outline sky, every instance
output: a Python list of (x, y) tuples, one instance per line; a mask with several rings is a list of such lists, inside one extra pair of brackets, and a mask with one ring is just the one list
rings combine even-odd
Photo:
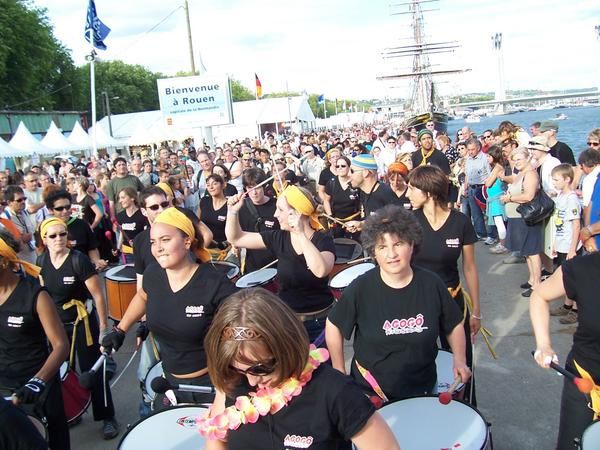
[[(231, 75), (249, 88), (254, 89), (254, 73), (258, 74), (265, 93), (289, 90), (323, 94), (327, 98), (368, 99), (409, 97), (409, 87), (406, 81), (378, 81), (376, 77), (408, 70), (412, 62), (406, 58), (385, 61), (380, 54), (387, 47), (405, 45), (411, 32), (409, 15), (393, 15), (407, 8), (391, 5), (405, 0), (219, 0), (189, 0), (190, 17), (196, 66), (200, 56), (209, 73)], [(600, 41), (594, 27), (600, 24), (600, 0), (442, 0), (422, 4), (424, 9), (436, 9), (425, 13), (425, 31), (429, 41), (458, 41), (462, 46), (452, 54), (430, 57), (435, 69), (471, 69), (463, 74), (439, 77), (438, 91), (444, 95), (494, 91), (498, 80), (497, 59), (491, 40), (492, 33), (502, 32), (505, 86), (508, 90), (533, 88), (547, 90), (600, 86)], [(191, 69), (183, 3), (152, 0), (96, 0), (97, 16), (113, 30), (105, 41), (108, 51), (99, 51), (102, 60), (118, 59), (169, 75)], [(90, 46), (83, 39), (87, 0), (33, 0), (36, 6), (45, 8), (56, 37), (71, 51), (75, 64), (83, 65)]]

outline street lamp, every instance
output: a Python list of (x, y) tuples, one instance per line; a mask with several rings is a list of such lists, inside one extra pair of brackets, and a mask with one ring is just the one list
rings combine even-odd
[(105, 89), (104, 91), (100, 92), (104, 99), (105, 111), (108, 119), (109, 131), (110, 136), (113, 137), (113, 136), (112, 124), (111, 119), (110, 100), (116, 100), (120, 98), (119, 96), (115, 96), (109, 98), (108, 93)]

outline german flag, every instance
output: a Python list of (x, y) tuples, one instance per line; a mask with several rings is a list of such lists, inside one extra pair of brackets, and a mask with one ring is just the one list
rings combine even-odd
[(255, 74), (256, 92), (256, 98), (258, 99), (262, 98), (262, 87), (261, 82), (256, 73)]

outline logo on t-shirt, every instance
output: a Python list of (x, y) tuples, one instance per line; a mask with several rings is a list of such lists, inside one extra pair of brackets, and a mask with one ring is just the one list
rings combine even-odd
[(121, 226), (122, 229), (126, 231), (135, 231), (136, 229), (136, 223), (134, 222), (130, 222), (132, 223), (123, 223)]
[(312, 444), (314, 440), (312, 436), (307, 436), (307, 437), (295, 435), (291, 435), (287, 434), (284, 440), (284, 446), (288, 447), (301, 448), (309, 448)]
[(275, 226), (275, 221), (269, 220), (265, 220), (264, 223), (265, 227), (269, 228), (273, 228), (274, 224)]
[(63, 284), (68, 285), (74, 284), (75, 282), (75, 278), (74, 276), (71, 276), (67, 277), (63, 277)]
[(20, 328), (23, 325), (24, 321), (24, 317), (22, 316), (8, 316), (7, 321), (8, 327)]
[(202, 305), (198, 306), (186, 306), (185, 310), (186, 316), (186, 317), (191, 318), (201, 317), (204, 313), (204, 307), (205, 306)]
[(458, 238), (448, 238), (450, 239), (446, 239), (446, 244), (448, 248), (459, 248), (460, 246), (460, 239)]
[(412, 317), (405, 319), (393, 319), (390, 323), (389, 319), (385, 321), (382, 327), (386, 334), (386, 336), (393, 335), (405, 334), (420, 333), (429, 328), (423, 326), (424, 322), (424, 316), (418, 313), (416, 317)]
[(226, 221), (226, 216), (219, 215), (217, 218), (217, 219), (219, 222), (223, 222)]

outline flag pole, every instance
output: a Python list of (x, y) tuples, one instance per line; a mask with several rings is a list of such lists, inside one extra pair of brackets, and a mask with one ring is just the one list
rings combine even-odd
[(95, 61), (96, 53), (94, 47), (94, 37), (93, 35), (94, 31), (92, 26), (89, 30), (90, 42), (90, 53), (88, 57), (90, 62), (90, 84), (91, 106), (91, 118), (93, 129), (92, 137), (93, 151), (93, 156), (98, 158), (97, 139), (96, 109), (95, 84)]

